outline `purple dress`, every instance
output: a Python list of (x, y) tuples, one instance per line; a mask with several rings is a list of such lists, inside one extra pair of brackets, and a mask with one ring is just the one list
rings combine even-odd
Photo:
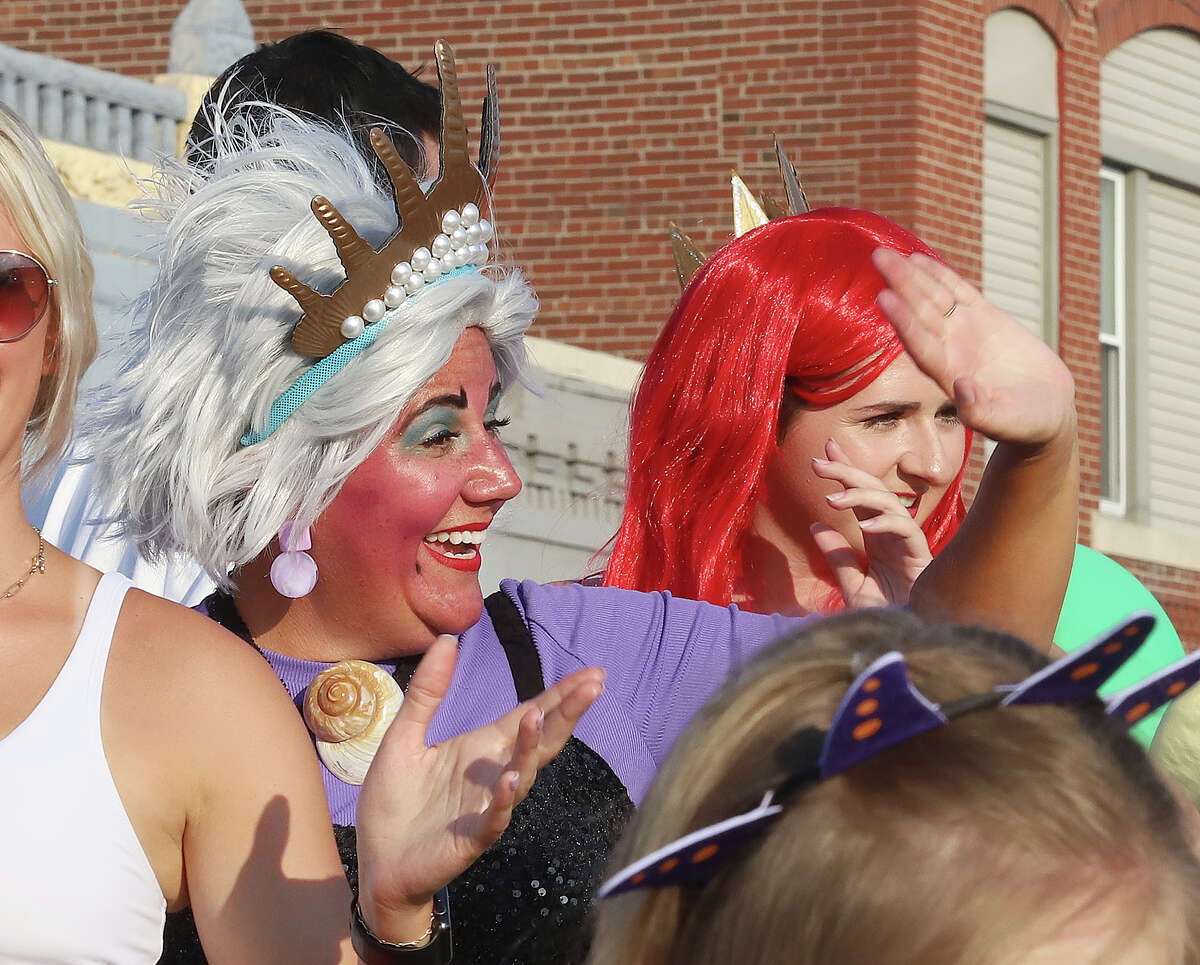
[[(571, 965), (585, 960), (588, 942), (588, 909), (608, 857), (634, 803), (642, 801), (655, 773), (693, 715), (734, 671), (766, 644), (803, 624), (808, 619), (758, 615), (653, 593), (640, 593), (610, 588), (505, 581), (488, 602), (481, 620), (459, 637), (459, 657), (451, 687), (431, 725), (428, 738), (433, 744), (492, 721), (576, 669), (597, 665), (608, 671), (604, 693), (582, 718), (566, 748), (541, 771), (528, 797), (516, 808), (508, 830), (450, 887), (456, 965)], [(359, 787), (343, 783), (320, 765), (339, 848), (351, 886), (356, 886), (357, 868), (354, 821)], [(205, 961), (189, 914), (169, 915), (163, 963), (191, 965)], [(262, 651), (298, 704), (313, 677), (330, 665)], [(214, 596), (199, 608), (252, 643), (230, 598)], [(377, 662), (403, 682), (417, 660), (409, 657), (399, 663)]]
[[(759, 615), (678, 598), (666, 593), (646, 593), (576, 584), (552, 585), (504, 580), (500, 590), (516, 604), (533, 636), (547, 687), (580, 668), (597, 665), (608, 671), (604, 692), (579, 723), (574, 734), (607, 762), (637, 805), (643, 799), (656, 772), (693, 715), (735, 670), (766, 644), (802, 626), (809, 619)], [(451, 686), (431, 725), (428, 742), (436, 743), (491, 722), (514, 708), (518, 702), (508, 664), (487, 611), (479, 622), (460, 636), (458, 661)], [(293, 697), (300, 699), (311, 680), (331, 663), (309, 661), (262, 651)], [(321, 765), (333, 823), (353, 825), (359, 787), (343, 783)], [(392, 672), (395, 666), (382, 660), (379, 665)]]

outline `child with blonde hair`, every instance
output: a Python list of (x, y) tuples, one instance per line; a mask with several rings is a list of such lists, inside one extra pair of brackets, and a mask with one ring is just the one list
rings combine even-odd
[(1200, 672), (1195, 656), (1103, 703), (1089, 695), (1137, 645), (1151, 623), (1143, 618), (1050, 667), (1021, 641), (992, 631), (930, 625), (907, 613), (869, 611), (821, 621), (763, 655), (707, 706), (680, 740), (617, 851), (617, 866), (639, 858), (600, 891), (618, 896), (600, 905), (591, 965), (666, 965), (670, 963), (872, 963), (876, 965), (1066, 962), (1200, 962), (1200, 867), (1188, 844), (1179, 806), (1140, 748), (1124, 732), (1125, 726), (1187, 686)]

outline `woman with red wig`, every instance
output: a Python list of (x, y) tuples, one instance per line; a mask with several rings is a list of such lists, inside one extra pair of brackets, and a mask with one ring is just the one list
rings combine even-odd
[[(982, 486), (976, 523), (961, 541), (955, 563), (933, 568), (922, 582), (963, 585), (954, 591), (985, 622), (1034, 639), (1049, 640), (1069, 571), (1069, 556), (1056, 551), (1073, 537), (1075, 491), (1047, 493), (1036, 513), (1019, 515), (1007, 507), (1006, 491), (1017, 478), (1036, 483), (1037, 464), (1074, 459), (1074, 408), (1049, 422), (1037, 412), (1038, 379), (1050, 372), (1070, 400), (1070, 375), (1050, 349), (984, 300), (915, 235), (875, 213), (830, 207), (766, 222), (728, 243), (696, 271), (649, 357), (632, 409), (627, 503), (604, 578), (608, 585), (658, 591), (764, 612), (808, 612), (907, 602), (916, 581), (966, 520), (960, 485), (975, 428), (1001, 442), (996, 484)], [(893, 313), (885, 280), (906, 275), (945, 311), (945, 327), (974, 326), (986, 346), (1030, 374), (1029, 397), (982, 402), (966, 384), (940, 385), (916, 367), (881, 306)], [(1028, 554), (1042, 535), (1050, 540), (1061, 531), (1064, 539), (1032, 565)]]

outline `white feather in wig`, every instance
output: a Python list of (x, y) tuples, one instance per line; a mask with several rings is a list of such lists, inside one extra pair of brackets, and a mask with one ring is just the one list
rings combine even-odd
[(204, 148), (213, 160), (211, 171), (198, 171), (172, 159), (164, 163), (153, 182), (156, 196), (140, 203), (145, 214), (164, 223), (156, 282), (139, 300), (134, 331), (123, 349), (119, 376), (89, 401), (85, 434), (96, 457), (96, 485), (105, 520), (115, 522), (150, 560), (176, 553), (194, 557), (221, 586), (230, 587), (229, 571), (255, 558), (289, 518), (310, 526), (350, 474), (382, 440), (414, 393), (446, 363), (458, 338), (467, 327), (480, 327), (489, 340), (503, 386), (521, 379), (525, 361), (523, 336), (537, 311), (536, 297), (517, 271), (464, 272), (440, 281), (406, 303), (375, 343), (333, 376), (267, 440), (246, 448), (238, 442), (247, 428), (264, 426), (271, 405), (312, 363), (288, 346), (301, 309), (268, 277), (271, 266), (282, 265), (319, 291), (331, 292), (345, 277), (330, 239), (309, 208), (313, 196), (326, 195), (364, 238), (377, 247), (397, 228), (393, 197), (379, 186), (347, 132), (259, 103), (252, 117), (214, 118), (214, 138)]

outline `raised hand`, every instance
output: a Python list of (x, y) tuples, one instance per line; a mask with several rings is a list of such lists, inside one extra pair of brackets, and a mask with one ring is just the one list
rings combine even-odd
[(1074, 385), (1067, 367), (1048, 345), (990, 302), (948, 267), (920, 253), (905, 257), (890, 249), (879, 248), (871, 258), (889, 286), (876, 299), (916, 364), (953, 398), (965, 423), (995, 441), (1039, 446), (1074, 430)]
[(371, 766), (358, 803), (357, 839), (360, 864), (360, 902), (367, 925), (378, 935), (402, 941), (418, 938), (429, 921), (428, 907), (433, 894), (463, 872), (507, 828), (514, 806), (526, 796), (540, 768), (564, 746), (577, 722), (603, 690), (604, 672), (594, 667), (578, 671), (491, 724), (427, 748), (425, 733), (452, 679), (457, 649), (455, 638), (442, 635), (426, 653), (412, 679), (406, 697)]
[(826, 444), (826, 459), (813, 459), (813, 471), (817, 476), (840, 483), (844, 490), (825, 497), (832, 507), (854, 513), (863, 535), (866, 563), (838, 531), (822, 523), (814, 523), (810, 528), (815, 543), (829, 564), (848, 609), (907, 604), (912, 586), (932, 559), (926, 537), (918, 524), (896, 495), (874, 476), (854, 466), (838, 444), (831, 438)]

